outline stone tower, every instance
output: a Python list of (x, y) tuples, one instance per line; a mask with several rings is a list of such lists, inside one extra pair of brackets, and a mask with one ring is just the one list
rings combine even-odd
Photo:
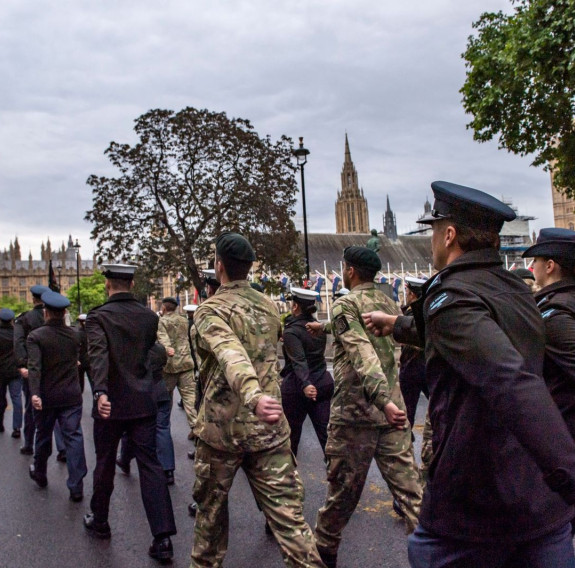
[(384, 226), (383, 231), (385, 236), (392, 240), (397, 240), (398, 236), (397, 232), (396, 219), (395, 215), (392, 211), (390, 207), (389, 196), (387, 196), (387, 207), (386, 211), (384, 215)]
[(363, 189), (359, 189), (357, 172), (351, 158), (348, 140), (346, 133), (345, 140), (345, 153), (344, 162), (341, 175), (341, 191), (338, 192), (338, 196), (335, 207), (336, 209), (336, 233), (341, 234), (352, 233), (365, 234), (369, 234), (369, 224), (367, 200), (364, 198)]

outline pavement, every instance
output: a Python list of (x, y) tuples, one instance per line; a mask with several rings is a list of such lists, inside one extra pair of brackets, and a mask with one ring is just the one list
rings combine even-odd
[[(80, 503), (70, 503), (65, 482), (67, 475), (66, 465), (55, 461), (55, 450), (48, 465), (48, 488), (40, 489), (28, 476), (28, 467), (33, 459), (18, 452), (22, 440), (10, 438), (12, 413), (9, 407), (4, 420), (7, 432), (0, 434), (0, 568), (145, 568), (159, 566), (146, 553), (152, 539), (141, 502), (137, 469), (133, 463), (131, 476), (126, 477), (117, 470), (109, 520), (113, 537), (108, 541), (96, 540), (85, 534), (81, 518), (88, 511), (95, 457), (93, 446), (90, 389), (85, 387), (83, 426), (89, 474), (85, 479), (85, 500)], [(344, 533), (339, 555), (338, 568), (409, 568), (403, 523), (392, 510), (392, 498), (376, 467), (372, 465), (360, 503)], [(265, 534), (263, 514), (258, 511), (244, 475), (239, 471), (230, 495), (230, 530), (229, 547), (224, 566), (228, 568), (283, 568), (284, 564), (274, 538)], [(188, 429), (183, 411), (175, 405), (171, 417), (177, 464), (175, 485), (170, 488), (178, 532), (172, 539), (174, 547), (173, 568), (189, 568), (194, 520), (187, 514), (187, 504), (191, 502), (194, 479), (193, 462), (186, 457), (193, 444), (187, 440)], [(311, 424), (306, 421), (299, 449), (298, 466), (306, 491), (304, 514), (307, 521), (313, 528), (317, 511), (323, 504), (326, 490), (323, 456)], [(421, 398), (416, 421), (416, 455), (419, 455), (426, 400)]]

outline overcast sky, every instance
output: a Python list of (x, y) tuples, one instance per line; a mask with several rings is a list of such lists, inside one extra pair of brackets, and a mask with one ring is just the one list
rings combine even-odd
[(110, 141), (134, 142), (133, 120), (153, 107), (177, 110), (190, 105), (249, 119), (260, 135), (302, 137), (311, 153), (305, 171), (309, 232), (336, 232), (334, 207), (344, 155), (344, 136), (348, 133), (352, 157), (369, 206), (370, 225), (380, 230), (388, 194), (401, 233), (414, 228), (433, 180), (442, 179), (475, 187), (513, 200), (522, 213), (537, 217), (532, 229), (553, 225), (549, 174), (530, 166), (530, 161), (497, 149), (497, 143), (474, 143), (458, 94), (466, 74), (461, 56), (473, 24), (483, 11), (512, 10), (509, 0), (353, 0), (293, 0), (286, 4), (271, 0), (164, 0), (91, 0), (3, 0), (0, 4), (0, 250), (17, 235), (24, 255), (39, 257), (40, 243), (48, 237), (56, 247), (71, 234), (81, 242), (84, 258), (95, 250), (83, 215), (91, 206), (91, 192), (85, 182), (90, 174), (115, 175), (103, 153)]

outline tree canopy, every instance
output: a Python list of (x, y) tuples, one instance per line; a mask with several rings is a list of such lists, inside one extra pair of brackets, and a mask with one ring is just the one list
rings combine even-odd
[(260, 138), (248, 120), (227, 117), (225, 113), (217, 113), (188, 107), (178, 112), (157, 109), (150, 111), (136, 119), (134, 128), (139, 140), (133, 145), (111, 142), (105, 153), (119, 173), (116, 177), (90, 176), (87, 181), (93, 192), (93, 207), (85, 216), (93, 224), (92, 237), (96, 239), (99, 254), (105, 258), (126, 259), (136, 256), (149, 275), (158, 276), (168, 273), (183, 276), (183, 284), (193, 283), (198, 289), (203, 287), (197, 264), (213, 255), (211, 244), (220, 231), (231, 230), (241, 232), (252, 242), (259, 260), (272, 269), (295, 269), (302, 254), (297, 250), (298, 236), (293, 220), (297, 188), (291, 156), (291, 140), (284, 136), (274, 143), (269, 136)]
[(2, 296), (0, 299), (0, 308), (5, 308), (10, 309), (14, 311), (16, 316), (20, 314), (33, 308), (33, 305), (25, 301), (13, 296)]
[(519, 155), (534, 155), (533, 165), (553, 169), (555, 185), (569, 196), (575, 197), (575, 134), (574, 121), (575, 67), (575, 0), (511, 0), (514, 7), (512, 14), (496, 13), (484, 13), (473, 25), (478, 34), (469, 38), (466, 52), (461, 56), (466, 60), (467, 74), (462, 90), (464, 109), (474, 117), (467, 127), (474, 130), (474, 139), (484, 142), (498, 136), (499, 146)]
[[(80, 278), (80, 299), (83, 312), (86, 313), (93, 308), (104, 303), (107, 297), (105, 289), (105, 277), (99, 272), (95, 272), (93, 275)], [(66, 291), (66, 295), (71, 303), (69, 310), (72, 320), (76, 319), (78, 315), (77, 303), (78, 293), (77, 282)]]

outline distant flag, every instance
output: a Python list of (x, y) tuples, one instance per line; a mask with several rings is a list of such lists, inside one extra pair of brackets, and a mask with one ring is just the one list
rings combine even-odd
[(57, 280), (56, 279), (55, 274), (53, 268), (52, 261), (50, 258), (49, 265), (48, 285), (51, 290), (58, 292), (60, 291)]
[(314, 289), (315, 291), (318, 295), (317, 301), (322, 304), (321, 296), (321, 292), (325, 279), (320, 273), (316, 271), (317, 276), (316, 283)]
[(401, 286), (402, 280), (402, 279), (397, 277), (393, 279), (392, 288), (392, 296), (394, 301), (399, 301), (399, 291)]
[(341, 283), (341, 278), (338, 274), (334, 272), (334, 276), (335, 275), (332, 282), (332, 294), (334, 294), (337, 292), (340, 281)]

